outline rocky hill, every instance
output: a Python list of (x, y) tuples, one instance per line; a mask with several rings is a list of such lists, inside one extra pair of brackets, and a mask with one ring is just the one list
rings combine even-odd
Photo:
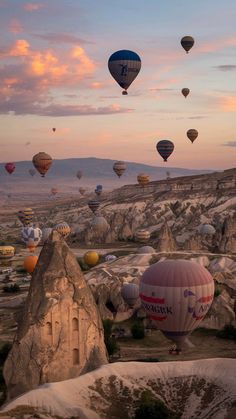
[[(65, 418), (74, 417), (83, 419), (132, 418), (141, 395), (146, 390), (150, 390), (153, 396), (164, 401), (171, 411), (175, 412), (178, 418), (185, 419), (196, 418), (221, 419), (226, 418), (231, 419), (235, 418), (236, 384), (236, 359), (214, 359), (179, 362), (149, 363), (131, 362), (110, 364), (102, 367), (81, 377), (58, 383), (53, 383), (42, 386), (18, 398), (5, 407), (4, 412), (0, 413), (0, 417), (7, 419), (12, 418), (19, 419), (22, 412), (26, 414), (32, 411), (32, 407), (36, 408), (38, 418), (46, 418), (49, 413), (51, 418)], [(36, 417), (32, 415), (23, 417)]]

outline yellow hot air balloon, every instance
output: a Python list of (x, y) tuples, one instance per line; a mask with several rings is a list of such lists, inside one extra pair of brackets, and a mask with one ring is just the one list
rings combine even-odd
[(32, 274), (37, 264), (38, 260), (38, 256), (34, 255), (29, 255), (31, 256), (27, 256), (24, 260), (24, 264), (23, 264), (25, 269), (28, 273)]
[(9, 259), (13, 257), (14, 257), (15, 252), (15, 248), (12, 246), (0, 246), (0, 259)]
[(146, 173), (142, 173), (137, 176), (137, 180), (140, 185), (144, 187), (146, 185), (149, 183), (150, 179), (149, 175), (145, 174)]
[(198, 136), (198, 131), (195, 129), (189, 129), (187, 132), (187, 136), (190, 140), (192, 143), (193, 143)]
[(70, 226), (65, 222), (62, 222), (58, 224), (54, 227), (54, 231), (55, 230), (61, 235), (66, 238), (70, 234), (71, 230)]
[(84, 262), (89, 266), (95, 266), (99, 260), (99, 256), (97, 252), (95, 251), (89, 251), (84, 254)]
[(41, 175), (43, 178), (51, 166), (52, 164), (52, 157), (46, 153), (44, 152), (39, 152), (38, 154), (34, 155), (32, 161), (36, 169)]

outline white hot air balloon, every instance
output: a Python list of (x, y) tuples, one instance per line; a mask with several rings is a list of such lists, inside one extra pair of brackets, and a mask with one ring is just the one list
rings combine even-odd
[(30, 226), (28, 226), (21, 229), (21, 237), (24, 243), (25, 243), (27, 247), (30, 251), (34, 251), (35, 249), (39, 243), (42, 237), (42, 232), (39, 228)]

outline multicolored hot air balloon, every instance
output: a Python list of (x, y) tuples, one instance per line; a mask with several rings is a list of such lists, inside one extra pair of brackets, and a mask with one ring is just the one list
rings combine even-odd
[(94, 213), (98, 210), (100, 206), (100, 202), (96, 200), (91, 200), (88, 202), (88, 206), (93, 213)]
[(166, 261), (156, 263), (152, 265), (146, 270), (141, 278), (140, 285), (140, 296), (142, 305), (148, 315), (155, 323), (158, 329), (162, 331), (166, 337), (172, 340), (176, 343), (178, 351), (181, 350), (185, 342), (186, 337), (197, 327), (208, 311), (214, 298), (214, 281), (210, 273), (201, 265), (191, 261), (183, 260), (164, 260)]
[(141, 185), (143, 187), (147, 185), (148, 184), (150, 180), (150, 176), (144, 173), (140, 173), (137, 177), (137, 180), (140, 186)]
[(14, 257), (15, 252), (15, 248), (12, 246), (0, 246), (0, 259), (10, 259)]
[(99, 196), (102, 194), (103, 186), (101, 185), (97, 185), (95, 191), (94, 191), (98, 197)]
[(192, 47), (193, 47), (194, 43), (194, 38), (191, 36), (184, 36), (181, 40), (181, 44), (184, 49), (186, 52), (187, 54)]
[(106, 233), (109, 229), (110, 227), (108, 223), (104, 217), (100, 216), (95, 216), (91, 223), (91, 228), (97, 233), (102, 234)]
[(131, 308), (135, 306), (136, 303), (139, 298), (139, 287), (138, 285), (134, 283), (130, 283), (124, 282), (122, 287), (121, 290), (121, 295), (124, 300)]
[(33, 212), (32, 208), (26, 208), (23, 210), (18, 211), (18, 218), (23, 225), (24, 226), (28, 226), (32, 224), (34, 216), (34, 210)]
[(182, 93), (185, 98), (189, 95), (190, 91), (190, 89), (188, 88), (183, 88), (181, 92), (182, 92)]
[(21, 237), (23, 241), (26, 245), (27, 247), (30, 251), (34, 251), (37, 246), (39, 243), (42, 237), (42, 232), (39, 228), (30, 226), (26, 227), (24, 227), (21, 231)]
[(189, 129), (186, 134), (187, 134), (187, 136), (190, 140), (193, 143), (198, 136), (198, 131), (195, 129)]
[(86, 190), (86, 188), (82, 187), (81, 188), (80, 186), (79, 191), (82, 196), (85, 194)]
[(108, 262), (112, 262), (116, 260), (117, 260), (117, 256), (116, 256), (112, 254), (109, 254), (105, 256), (105, 261)]
[(29, 168), (29, 174), (33, 177), (36, 173), (36, 171), (35, 170), (31, 168), (30, 170)]
[(120, 178), (122, 176), (126, 169), (126, 165), (125, 162), (121, 161), (116, 161), (118, 162), (115, 162), (113, 166), (113, 170), (117, 175)]
[(14, 163), (10, 162), (8, 163), (6, 163), (5, 166), (5, 170), (10, 174), (12, 174), (15, 170), (16, 167)]
[(112, 76), (120, 86), (124, 89), (122, 93), (124, 95), (128, 95), (127, 90), (131, 84), (137, 76), (140, 71), (141, 67), (141, 60), (137, 53), (127, 50), (119, 50), (111, 55), (108, 61), (108, 67), (110, 72)]
[(136, 241), (137, 241), (141, 243), (147, 243), (150, 238), (151, 234), (148, 230), (142, 229), (139, 230), (135, 232), (135, 237)]
[(79, 179), (81, 179), (83, 174), (84, 173), (80, 170), (78, 170), (76, 174), (76, 177)]
[(65, 222), (60, 222), (62, 223), (58, 223), (54, 228), (54, 230), (56, 230), (59, 234), (65, 238), (71, 233), (71, 229), (69, 225)]
[(163, 158), (164, 162), (166, 162), (168, 158), (172, 153), (174, 149), (174, 143), (169, 140), (161, 140), (156, 144), (156, 148), (158, 152), (161, 156)]
[(32, 161), (36, 169), (41, 175), (43, 177), (45, 177), (45, 175), (51, 166), (52, 164), (52, 160), (51, 156), (44, 152), (39, 152), (38, 154), (34, 155)]

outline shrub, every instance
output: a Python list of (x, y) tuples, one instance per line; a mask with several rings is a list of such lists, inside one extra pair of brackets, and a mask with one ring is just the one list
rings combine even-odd
[(134, 339), (143, 339), (145, 336), (145, 331), (144, 326), (142, 321), (138, 321), (134, 323), (131, 328), (131, 332)]
[(107, 319), (103, 321), (104, 333), (104, 340), (109, 356), (114, 354), (114, 353), (118, 352), (119, 348), (116, 339), (111, 336), (112, 331), (113, 321), (109, 319)]
[(225, 325), (224, 328), (216, 333), (216, 336), (220, 338), (227, 339), (236, 340), (236, 329), (233, 325), (227, 324), (229, 325)]
[(172, 411), (170, 411), (167, 407), (161, 400), (154, 398), (150, 391), (144, 391), (141, 396), (141, 398), (139, 402), (139, 405), (135, 412), (134, 419), (172, 419), (177, 418), (177, 414), (176, 416)]
[(8, 286), (7, 285), (3, 287), (3, 291), (7, 293), (15, 293), (20, 291), (20, 286), (17, 284), (10, 284), (12, 285)]
[(214, 297), (218, 297), (221, 293), (221, 288), (218, 286), (215, 288)]

